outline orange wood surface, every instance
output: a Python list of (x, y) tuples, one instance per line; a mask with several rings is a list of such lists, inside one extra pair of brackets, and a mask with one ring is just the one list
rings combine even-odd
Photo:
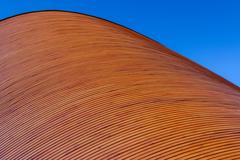
[(77, 159), (83, 160), (132, 159), (140, 160), (159, 159), (240, 159), (240, 88), (163, 46), (143, 36), (118, 25), (96, 18), (80, 14), (54, 11), (25, 14), (7, 19), (0, 22), (0, 159), (64, 159), (68, 160)]

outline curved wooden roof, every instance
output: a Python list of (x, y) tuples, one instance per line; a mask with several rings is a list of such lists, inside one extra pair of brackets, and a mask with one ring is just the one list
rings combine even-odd
[(159, 44), (145, 37), (123, 27), (94, 17), (73, 13), (50, 11), (20, 15), (0, 22), (0, 159), (131, 159), (240, 159), (240, 89), (229, 82), (209, 71)]

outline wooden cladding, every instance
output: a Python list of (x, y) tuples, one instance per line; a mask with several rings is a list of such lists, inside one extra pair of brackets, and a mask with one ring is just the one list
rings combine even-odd
[(67, 160), (78, 159), (83, 160), (132, 159), (136, 160), (159, 159), (240, 159), (240, 89), (229, 82), (163, 46), (143, 36), (118, 25), (96, 18), (80, 14), (54, 11), (48, 11), (25, 14), (0, 21), (0, 159), (63, 159)]

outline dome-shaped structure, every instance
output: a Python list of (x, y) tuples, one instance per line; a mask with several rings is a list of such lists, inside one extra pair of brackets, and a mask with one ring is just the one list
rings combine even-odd
[(54, 11), (49, 11), (21, 15), (0, 22), (0, 146), (0, 159), (127, 159), (225, 159), (240, 158), (240, 95), (239, 88), (196, 64), (159, 44), (121, 26), (96, 18), (80, 14)]

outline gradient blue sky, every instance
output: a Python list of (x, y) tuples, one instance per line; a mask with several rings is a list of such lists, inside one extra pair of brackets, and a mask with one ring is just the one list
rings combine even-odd
[(59, 10), (74, 11), (99, 17), (118, 23), (143, 34), (161, 43), (209, 69), (237, 85), (240, 86), (240, 4), (240, 0), (200, 0), (196, 1), (190, 0), (0, 0), (0, 19), (6, 18), (18, 14), (31, 11), (48, 10)]

